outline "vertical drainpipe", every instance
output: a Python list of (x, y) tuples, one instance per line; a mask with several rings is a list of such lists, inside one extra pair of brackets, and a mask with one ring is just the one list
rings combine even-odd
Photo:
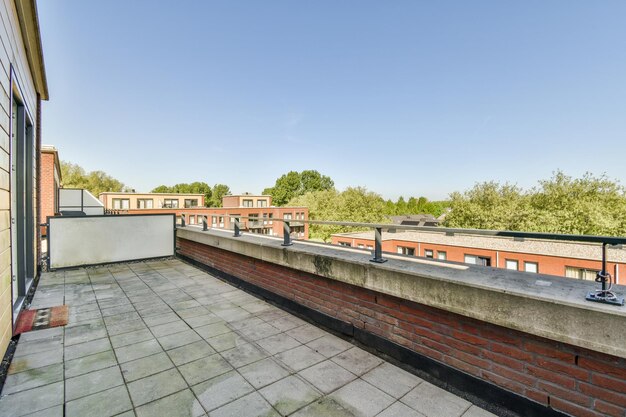
[(617, 262), (615, 265), (615, 284), (619, 284), (619, 265)]
[(418, 242), (418, 251), (417, 255), (418, 257), (421, 256), (421, 244), (422, 243)]
[(496, 251), (496, 268), (499, 268), (500, 267), (499, 256), (499, 251)]
[(36, 214), (36, 218), (34, 222), (36, 233), (36, 260), (37, 264), (36, 269), (36, 277), (39, 277), (41, 270), (41, 227), (39, 226), (41, 222), (41, 195), (40, 193), (41, 171), (41, 96), (38, 92), (36, 98), (37, 102), (36, 109), (36, 120), (35, 124), (36, 134), (35, 142), (36, 146), (35, 152), (36, 164), (36, 178), (35, 185), (36, 189), (35, 194)]

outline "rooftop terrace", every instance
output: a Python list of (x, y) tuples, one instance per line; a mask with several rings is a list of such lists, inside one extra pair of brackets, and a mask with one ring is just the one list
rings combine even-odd
[(439, 388), (346, 341), (179, 260), (172, 259), (57, 271), (43, 274), (30, 308), (67, 304), (71, 310), (68, 326), (25, 333), (20, 338), (0, 400), (0, 415), (75, 416), (280, 416), (433, 416), (455, 416), (476, 417), (493, 415), (465, 400)]

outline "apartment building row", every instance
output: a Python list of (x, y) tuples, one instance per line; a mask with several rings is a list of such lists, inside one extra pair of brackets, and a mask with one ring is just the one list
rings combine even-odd
[(202, 225), (205, 216), (209, 228), (234, 230), (235, 218), (239, 219), (240, 228), (244, 231), (271, 236), (283, 236), (283, 220), (288, 220), (292, 237), (307, 240), (309, 235), (308, 225), (301, 220), (308, 220), (308, 207), (272, 207), (272, 197), (268, 195), (260, 195), (244, 194), (223, 196), (222, 201), (222, 207), (204, 207), (204, 196), (199, 194), (151, 193), (101, 193), (99, 198), (107, 211), (123, 214), (154, 214), (175, 213), (178, 223), (182, 223), (183, 217), (187, 225)]
[[(586, 280), (595, 280), (597, 272), (601, 269), (601, 245), (596, 244), (530, 239), (521, 239), (463, 234), (449, 235), (443, 232), (398, 231), (396, 232), (384, 232), (382, 244), (383, 251), (405, 255), (493, 267), (532, 273), (539, 273)], [(374, 246), (374, 232), (336, 234), (331, 237), (333, 244), (361, 249), (372, 250)], [(620, 274), (626, 274), (626, 250), (619, 247), (608, 247), (608, 269), (616, 283), (620, 283)]]

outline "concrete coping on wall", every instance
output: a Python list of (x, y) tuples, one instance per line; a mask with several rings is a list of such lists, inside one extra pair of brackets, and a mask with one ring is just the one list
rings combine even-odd
[[(249, 234), (234, 238), (231, 232), (217, 230), (204, 231), (195, 227), (177, 228), (177, 237), (253, 258), (332, 279), (526, 333), (608, 354), (626, 358), (626, 307), (607, 305), (585, 301), (585, 294), (598, 288), (596, 283), (543, 275), (420, 258), (413, 258), (384, 254), (389, 261), (381, 264), (370, 262), (371, 256), (369, 251), (299, 241), (288, 247), (281, 246), (282, 240)], [(614, 286), (615, 292), (626, 293), (626, 286)]]

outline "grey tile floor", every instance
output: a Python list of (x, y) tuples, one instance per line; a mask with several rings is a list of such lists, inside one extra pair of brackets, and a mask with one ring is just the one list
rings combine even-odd
[(68, 326), (26, 333), (21, 336), (0, 400), (0, 416), (64, 416), (72, 417), (125, 416), (151, 417), (204, 416), (372, 416), (485, 417), (491, 414), (345, 341), (178, 260), (165, 260), (44, 273), (33, 300), (32, 308), (66, 304), (71, 308)]

